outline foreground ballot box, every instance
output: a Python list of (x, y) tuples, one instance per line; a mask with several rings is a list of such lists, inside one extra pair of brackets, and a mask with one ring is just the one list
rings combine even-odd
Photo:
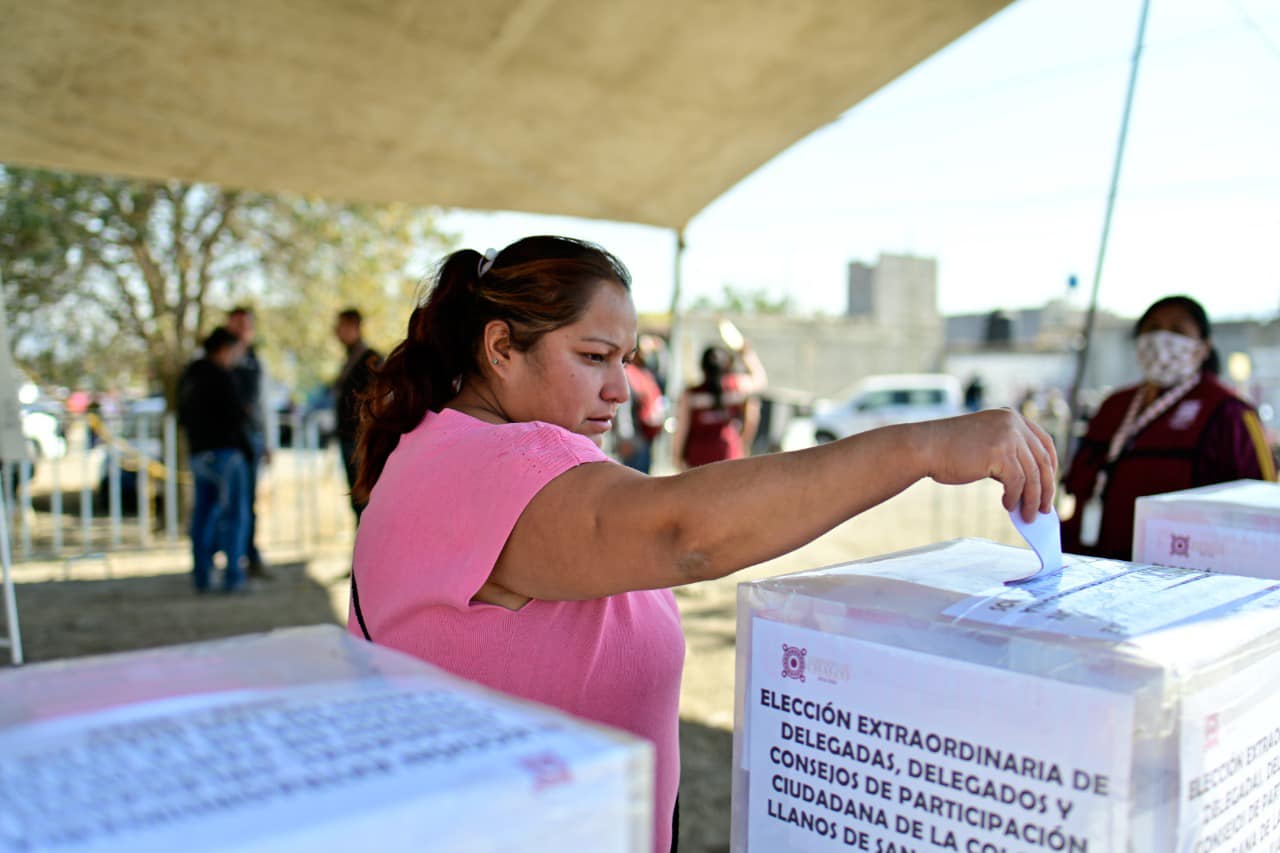
[(1012, 587), (1002, 581), (1025, 573), (1032, 552), (977, 540), (961, 540), (879, 558), (743, 584), (739, 588), (732, 842), (733, 851), (1069, 851), (1151, 853), (1280, 849), (1280, 585), (1261, 579), (1068, 556), (1062, 570)]
[(332, 850), (423, 851), (652, 851), (652, 751), (649, 743), (463, 682), (411, 657), (352, 638), (336, 626), (316, 626), (161, 649), (36, 665), (0, 674), (0, 851), (305, 851)]
[(1140, 498), (1136, 501), (1133, 552), (1135, 560), (1148, 563), (1280, 579), (1280, 484), (1254, 480), (1232, 482)]

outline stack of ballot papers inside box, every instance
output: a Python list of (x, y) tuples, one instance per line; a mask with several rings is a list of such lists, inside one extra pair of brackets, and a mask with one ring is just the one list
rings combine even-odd
[(1154, 564), (1208, 570), (1280, 579), (1280, 484), (1253, 480), (1232, 482), (1140, 498), (1136, 501), (1133, 552), (1135, 560)]
[(146, 651), (42, 664), (0, 673), (0, 851), (304, 851), (331, 850), (419, 851), (650, 851), (652, 846), (652, 751), (649, 743), (475, 686), (400, 653), (355, 639), (336, 626), (317, 626)]
[(1126, 851), (1131, 852), (1280, 850), (1280, 586), (1275, 581), (1066, 555), (1062, 568), (1020, 585), (1004, 584), (1037, 563), (1031, 551), (975, 540), (962, 540), (839, 566), (746, 583), (739, 587), (732, 849), (736, 851)]

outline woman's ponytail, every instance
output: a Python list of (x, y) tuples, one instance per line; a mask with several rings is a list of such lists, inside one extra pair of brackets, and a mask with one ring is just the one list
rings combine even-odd
[(728, 374), (729, 358), (727, 352), (718, 347), (713, 346), (705, 349), (700, 360), (700, 365), (703, 372), (706, 389), (711, 393), (713, 400), (713, 408), (717, 410), (723, 408), (723, 395), (724, 377)]
[(474, 369), (475, 289), (482, 255), (472, 250), (462, 250), (449, 255), (437, 273), (436, 282), (424, 303), (414, 308), (408, 321), (405, 339), (394, 348), (377, 371), (361, 402), (361, 421), (355, 458), (358, 474), (352, 495), (358, 503), (364, 504), (401, 436), (419, 425), (428, 411), (438, 412), (457, 393), (456, 382)]

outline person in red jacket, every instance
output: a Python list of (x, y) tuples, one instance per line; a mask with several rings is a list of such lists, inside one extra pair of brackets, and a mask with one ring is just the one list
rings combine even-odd
[(1275, 460), (1255, 409), (1218, 380), (1219, 358), (1212, 344), (1210, 323), (1203, 306), (1186, 295), (1161, 298), (1147, 309), (1135, 326), (1137, 359), (1145, 380), (1108, 396), (1092, 419), (1063, 480), (1064, 491), (1075, 496), (1075, 512), (1062, 523), (1063, 548), (1070, 553), (1131, 560), (1136, 498), (1240, 479), (1276, 480)]
[(614, 429), (618, 458), (625, 465), (646, 474), (650, 473), (652, 465), (652, 446), (664, 427), (666, 407), (662, 392), (653, 374), (637, 352), (636, 359), (624, 365), (632, 401), (617, 408)]
[[(748, 455), (759, 419), (759, 401), (754, 395), (764, 388), (767, 380), (763, 365), (748, 344), (744, 342), (736, 354), (720, 346), (709, 346), (701, 356), (702, 383), (684, 391), (679, 400), (676, 431), (673, 442), (673, 462), (679, 471), (719, 461), (742, 458)], [(733, 370), (738, 357), (746, 369), (745, 373)]]

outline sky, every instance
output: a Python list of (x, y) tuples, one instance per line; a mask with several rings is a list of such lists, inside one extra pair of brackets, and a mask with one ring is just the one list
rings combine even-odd
[[(1092, 284), (1142, 0), (1020, 0), (769, 162), (703, 210), (686, 228), (682, 304), (720, 293), (724, 285), (789, 295), (803, 312), (842, 313), (848, 261), (874, 262), (880, 253), (906, 253), (938, 259), (938, 307), (946, 314), (1033, 307), (1064, 297), (1085, 305)], [(1099, 295), (1101, 307), (1132, 317), (1161, 295), (1186, 293), (1202, 301), (1213, 319), (1280, 316), (1280, 3), (1275, 0), (1152, 0)], [(453, 211), (442, 222), (469, 248), (499, 247), (528, 233), (561, 233), (597, 241), (619, 255), (633, 272), (635, 301), (641, 312), (665, 311), (670, 305), (676, 249), (673, 231), (646, 226), (524, 214)]]

